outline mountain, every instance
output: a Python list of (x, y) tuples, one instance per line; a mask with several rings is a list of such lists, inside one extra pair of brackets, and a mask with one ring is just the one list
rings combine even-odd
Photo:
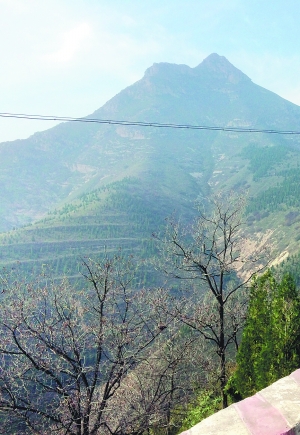
[[(248, 230), (259, 240), (267, 236), (272, 242), (277, 256), (297, 252), (300, 215), (299, 183), (300, 139), (297, 135), (288, 135), (165, 128), (66, 122), (44, 132), (37, 133), (27, 139), (0, 144), (0, 229), (1, 265), (9, 265), (17, 261), (26, 268), (49, 263), (58, 275), (74, 269), (74, 262), (82, 255), (96, 254), (104, 245), (113, 250), (119, 246), (145, 254), (152, 251), (151, 233), (164, 224), (164, 218), (173, 212), (187, 222), (193, 217), (195, 201), (222, 189), (248, 190), (249, 194), (247, 213)], [(119, 93), (87, 118), (246, 128), (288, 130), (300, 130), (300, 107), (259, 86), (222, 56), (212, 54), (195, 68), (167, 63), (158, 63), (147, 69), (143, 78)]]

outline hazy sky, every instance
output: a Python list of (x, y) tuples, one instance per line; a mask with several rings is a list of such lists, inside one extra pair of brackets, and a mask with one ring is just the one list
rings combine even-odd
[[(109, 0), (0, 0), (0, 56), (1, 60), (0, 77), (0, 112), (8, 112), (78, 117), (90, 114), (121, 90), (142, 77), (146, 68), (157, 62), (185, 63), (193, 68), (212, 52), (222, 55), (251, 78), (256, 83), (295, 103), (300, 105), (300, 0)], [(0, 141), (26, 137), (34, 132), (51, 127), (54, 123), (0, 119)]]

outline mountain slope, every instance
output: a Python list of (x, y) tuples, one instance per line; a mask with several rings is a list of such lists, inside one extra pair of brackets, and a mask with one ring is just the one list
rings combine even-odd
[[(130, 249), (152, 251), (148, 239), (174, 210), (184, 220), (192, 219), (194, 201), (222, 189), (240, 189), (249, 191), (248, 222), (250, 231), (258, 237), (263, 233), (271, 233), (278, 252), (283, 251), (293, 252), (297, 251), (298, 193), (299, 137), (295, 136), (237, 133), (203, 130), (187, 130), (68, 122), (32, 136), (28, 139), (0, 144), (0, 217), (0, 229), (4, 231), (42, 219), (22, 229), (6, 232), (0, 238), (3, 265), (19, 259), (22, 264), (44, 264), (52, 261), (59, 274), (67, 270), (67, 264), (85, 253), (97, 252), (105, 245), (115, 248), (122, 245)], [(103, 119), (258, 128), (263, 129), (300, 130), (300, 107), (255, 84), (223, 57), (213, 53), (195, 68), (164, 63), (156, 64), (149, 68), (142, 79), (119, 93), (89, 117)], [(62, 267), (57, 267), (58, 259), (62, 259)]]

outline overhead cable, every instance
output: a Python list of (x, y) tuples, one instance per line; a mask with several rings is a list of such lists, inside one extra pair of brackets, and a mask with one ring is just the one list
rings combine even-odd
[(0, 118), (12, 118), (33, 120), (50, 121), (77, 122), (103, 124), (146, 127), (163, 128), (182, 129), (203, 130), (218, 131), (242, 133), (261, 133), (287, 135), (300, 135), (300, 131), (294, 130), (284, 130), (268, 129), (250, 128), (227, 126), (212, 126), (187, 124), (164, 123), (121, 120), (102, 119), (87, 117), (80, 118), (56, 116), (54, 115), (36, 115), (12, 113), (0, 113)]

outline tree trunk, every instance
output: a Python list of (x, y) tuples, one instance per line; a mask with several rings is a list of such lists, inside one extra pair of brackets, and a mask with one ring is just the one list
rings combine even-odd
[(224, 305), (222, 295), (219, 299), (219, 318), (220, 322), (219, 345), (219, 353), (218, 351), (220, 358), (220, 379), (222, 399), (222, 405), (223, 409), (227, 407), (228, 405), (228, 399), (227, 395), (224, 390), (225, 390), (226, 382), (226, 362), (225, 347), (224, 324)]

